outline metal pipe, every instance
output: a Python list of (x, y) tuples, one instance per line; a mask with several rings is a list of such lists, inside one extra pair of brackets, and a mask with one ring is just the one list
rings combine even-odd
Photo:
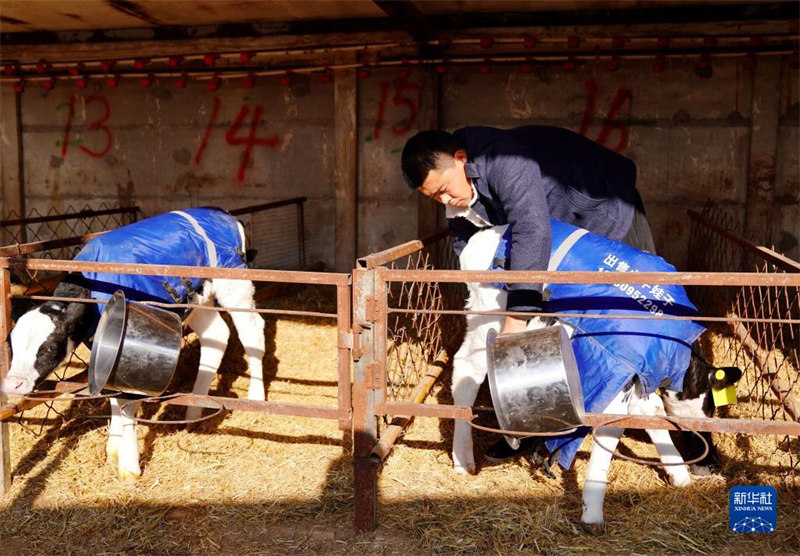
[[(390, 424), (381, 435), (379, 440), (372, 450), (371, 457), (375, 464), (380, 464), (386, 459), (399, 438), (413, 421), (413, 416), (405, 415), (395, 415)], [(441, 374), (448, 363), (449, 357), (445, 350), (441, 350), (432, 364), (428, 366), (426, 372), (409, 397), (409, 403), (422, 403), (428, 395)]]
[(122, 263), (109, 263), (63, 260), (27, 259), (12, 258), (0, 258), (0, 268), (23, 270), (38, 270), (79, 272), (83, 271), (116, 274), (131, 274), (207, 278), (220, 278), (318, 285), (349, 285), (350, 275), (343, 273), (327, 273), (295, 271), (185, 266), (169, 265), (153, 265)]
[[(687, 430), (729, 433), (784, 435), (796, 436), (800, 435), (800, 423), (792, 421), (781, 421), (750, 419), (736, 419), (671, 417), (681, 428)], [(378, 407), (379, 414), (406, 415), (421, 417), (430, 417), (472, 420), (475, 416), (471, 407), (465, 406), (445, 406), (424, 404), (388, 402)], [(622, 419), (619, 426), (623, 428), (673, 430), (682, 430), (656, 416), (628, 415), (614, 415), (599, 413), (584, 413), (583, 424), (587, 426), (597, 426), (611, 419), (618, 418)]]
[(36, 242), (11, 244), (0, 248), (0, 257), (12, 257), (24, 255), (40, 251), (65, 247), (69, 247), (82, 244), (87, 242), (93, 238), (104, 233), (104, 232), (97, 232), (85, 235), (53, 240), (48, 240)]
[[(337, 387), (338, 393), (339, 429), (345, 431), (352, 429), (352, 404), (351, 381), (351, 352), (349, 348), (340, 344), (338, 348), (337, 360), (338, 366), (338, 382)], [(351, 294), (349, 286), (339, 285), (336, 290), (337, 302), (337, 329), (339, 338), (352, 332), (351, 320)]]
[(772, 286), (800, 286), (800, 275), (786, 273), (774, 274), (763, 273), (699, 272), (624, 272), (558, 271), (477, 271), (445, 270), (414, 270), (388, 269), (382, 275), (387, 282), (421, 282), (536, 283), (614, 284), (618, 281), (628, 284), (712, 285), (728, 286), (747, 285)]
[(228, 211), (233, 216), (239, 216), (245, 214), (250, 214), (290, 205), (297, 204), (301, 205), (308, 200), (304, 195), (303, 197), (298, 197), (275, 201), (257, 205), (253, 205)]
[(0, 220), (0, 227), (4, 227), (18, 225), (23, 225), (73, 219), (81, 219), (114, 214), (127, 214), (140, 212), (139, 206), (132, 206), (130, 207), (123, 207), (115, 209), (91, 210), (81, 210), (76, 212), (33, 217), (29, 217), (17, 219), (6, 219)]

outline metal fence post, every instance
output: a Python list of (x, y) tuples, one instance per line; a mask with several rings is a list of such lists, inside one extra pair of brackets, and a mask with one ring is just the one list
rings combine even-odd
[(374, 301), (375, 279), (374, 270), (365, 269), (359, 260), (359, 268), (353, 269), (353, 356), (354, 360), (353, 387), (353, 443), (354, 465), (354, 495), (355, 499), (354, 520), (355, 529), (359, 532), (371, 532), (377, 527), (377, 467), (371, 459), (371, 452), (377, 442), (378, 432), (378, 425), (375, 413), (375, 395), (372, 382), (376, 356), (375, 345), (374, 314)]

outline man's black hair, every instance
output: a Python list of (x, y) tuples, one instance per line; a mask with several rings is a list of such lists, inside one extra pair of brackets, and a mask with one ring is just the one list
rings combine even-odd
[(465, 144), (457, 137), (450, 133), (439, 130), (426, 130), (418, 133), (408, 140), (402, 152), (402, 172), (407, 185), (412, 189), (417, 189), (423, 184), (430, 171), (440, 166), (440, 157), (448, 155), (452, 158), (458, 150), (465, 150)]

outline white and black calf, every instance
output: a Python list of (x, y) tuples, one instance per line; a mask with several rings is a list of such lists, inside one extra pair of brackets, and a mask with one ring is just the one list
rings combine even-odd
[[(691, 362), (685, 374), (682, 393), (666, 391), (663, 401), (659, 395), (644, 396), (638, 380), (634, 379), (614, 398), (605, 410), (606, 414), (667, 415), (701, 417), (712, 415), (714, 408), (709, 396), (711, 387), (720, 388), (736, 382), (741, 377), (741, 370), (734, 368), (725, 368), (726, 378), (718, 381), (714, 376), (717, 369), (706, 362), (697, 345), (693, 345)], [(455, 405), (473, 406), (479, 389), (487, 374), (486, 363), (486, 335), (491, 328), (502, 328), (502, 316), (469, 314), (467, 318), (467, 331), (463, 342), (453, 360), (452, 392)], [(603, 531), (603, 504), (612, 454), (594, 444), (590, 457), (583, 489), (583, 510), (581, 521), (587, 531), (597, 535)], [(459, 257), (461, 270), (485, 270), (489, 268), (506, 226), (483, 229), (473, 235)], [(675, 486), (685, 487), (691, 483), (691, 477), (682, 457), (673, 443), (668, 430), (647, 430), (656, 447), (670, 481)], [(456, 420), (452, 453), (454, 469), (457, 473), (472, 474), (476, 473), (471, 426), (464, 420)], [(505, 311), (507, 294), (505, 290), (485, 284), (469, 283), (466, 309), (473, 311)], [(604, 447), (614, 451), (624, 429), (608, 427), (596, 430), (595, 436)], [(547, 325), (544, 319), (531, 318), (527, 329), (540, 328)], [(696, 466), (698, 471), (713, 462), (714, 453), (710, 452), (708, 457)], [(711, 449), (710, 434), (704, 433)]]
[[(17, 320), (10, 334), (12, 354), (11, 368), (2, 385), (3, 392), (11, 396), (28, 394), (52, 372), (58, 368), (81, 342), (88, 342), (93, 334), (93, 304), (59, 301), (49, 301), (25, 313)], [(217, 310), (191, 310), (183, 323), (197, 334), (200, 344), (200, 357), (198, 373), (192, 390), (194, 394), (206, 395), (220, 365), (230, 334), (229, 328)], [(120, 400), (112, 398), (108, 440), (106, 449), (107, 461), (118, 466), (118, 476), (124, 480), (136, 480), (141, 474), (138, 445), (135, 422), (120, 413)], [(265, 400), (262, 361), (265, 351), (264, 320), (258, 313), (231, 311), (230, 315), (246, 354), (249, 367), (250, 380), (248, 398), (252, 400)], [(255, 309), (253, 282), (229, 279), (206, 279), (187, 302), (202, 306), (212, 306), (216, 302), (222, 307), (246, 309)], [(54, 297), (89, 298), (90, 292), (80, 274), (70, 274), (55, 288)], [(186, 413), (186, 419), (194, 419), (200, 416), (201, 408), (189, 407)], [(130, 411), (134, 414), (139, 404), (132, 404)], [(186, 244), (184, 249), (197, 249), (191, 244)], [(244, 232), (239, 222), (241, 237), (244, 242)]]

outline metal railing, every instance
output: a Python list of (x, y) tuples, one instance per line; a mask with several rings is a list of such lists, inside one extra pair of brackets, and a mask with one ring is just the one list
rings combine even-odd
[[(71, 237), (80, 237), (116, 228), (137, 221), (142, 215), (139, 206), (112, 207), (102, 204), (98, 207), (94, 208), (87, 205), (79, 211), (70, 205), (63, 212), (52, 208), (45, 215), (34, 209), (24, 218), (12, 211), (0, 220), (0, 244), (10, 247), (14, 245), (51, 240), (58, 240)], [(73, 257), (78, 251), (80, 243), (65, 245), (57, 249), (52, 249), (41, 253), (41, 258), (64, 259)]]
[[(620, 278), (605, 272), (578, 272), (462, 271), (433, 269), (422, 242), (411, 242), (363, 259), (354, 274), (354, 303), (356, 334), (361, 333), (363, 347), (354, 377), (354, 402), (364, 398), (363, 408), (354, 413), (354, 426), (361, 437), (361, 450), (354, 455), (365, 459), (356, 468), (356, 488), (371, 489), (371, 495), (357, 493), (356, 522), (358, 529), (368, 530), (377, 526), (376, 464), (385, 458), (399, 434), (379, 436), (381, 420), (392, 428), (387, 416), (403, 416), (404, 425), (416, 416), (472, 420), (475, 415), (471, 407), (422, 402), (420, 390), (411, 387), (419, 382), (419, 371), (409, 372), (407, 366), (424, 369), (435, 361), (433, 348), (418, 352), (417, 345), (432, 335), (439, 339), (452, 328), (445, 320), (478, 313), (462, 310), (463, 305), (445, 307), (440, 292), (443, 287), (471, 282), (611, 284)], [(750, 297), (750, 305), (759, 300), (775, 308), (783, 303), (797, 305), (797, 292), (800, 288), (800, 275), (774, 272), (712, 272), (690, 273), (637, 272), (625, 274), (625, 281), (631, 284), (674, 284), (724, 290), (746, 288), (750, 291), (772, 291), (772, 296)], [(787, 436), (800, 434), (800, 424), (789, 414), (774, 411), (745, 419), (674, 418), (677, 425), (687, 430)], [(752, 309), (747, 313), (694, 318), (706, 324), (740, 327), (798, 327), (800, 318), (796, 313), (759, 312)], [(583, 423), (591, 427), (619, 417), (622, 427), (677, 430), (675, 425), (659, 418), (639, 416), (621, 416), (587, 413)], [(753, 333), (754, 342), (763, 342), (764, 333)], [(366, 459), (366, 447), (373, 446), (371, 462)], [(479, 314), (505, 315), (514, 313), (496, 311)], [(689, 317), (665, 316), (661, 319), (685, 319)], [(784, 333), (782, 337), (789, 340), (798, 336)], [(796, 370), (791, 386), (797, 388)], [(543, 316), (569, 316), (544, 312)], [(404, 359), (397, 354), (417, 354)], [(793, 459), (790, 473), (797, 469)], [(770, 301), (778, 298), (787, 300), (776, 303)]]
[[(702, 310), (724, 313), (731, 319), (721, 330), (728, 338), (721, 357), (744, 370), (744, 374), (738, 388), (748, 402), (742, 405), (750, 417), (771, 420), (800, 420), (800, 323), (800, 291), (799, 287), (746, 284), (710, 292), (707, 288), (696, 288), (693, 293)], [(757, 245), (741, 236), (735, 222), (721, 210), (708, 205), (701, 214), (690, 210), (691, 225), (689, 266), (693, 270), (715, 269), (727, 271), (748, 271), (764, 275), (781, 275), (800, 278), (800, 264), (766, 247)], [(775, 450), (786, 450), (789, 456), (788, 472), (796, 474), (800, 469), (800, 455), (786, 449), (790, 446), (790, 437), (777, 437)]]
[[(346, 340), (351, 330), (351, 295), (349, 274), (270, 270), (244, 269), (105, 263), (92, 263), (79, 261), (36, 259), (17, 257), (0, 257), (0, 339), (0, 378), (5, 377), (10, 366), (10, 353), (6, 339), (10, 330), (11, 299), (10, 270), (30, 272), (95, 272), (201, 278), (219, 278), (318, 286), (331, 286), (336, 290), (336, 311), (332, 313), (313, 311), (257, 308), (251, 310), (262, 314), (302, 316), (335, 320), (338, 332), (336, 373), (337, 399), (335, 406), (256, 401), (216, 396), (198, 396), (188, 393), (182, 393), (168, 402), (207, 408), (210, 399), (213, 407), (222, 407), (228, 410), (237, 410), (338, 420), (340, 430), (351, 430), (350, 351)], [(27, 400), (15, 405), (8, 404), (0, 393), (0, 453), (4, 454), (3, 461), (3, 480), (0, 484), (0, 491), (6, 491), (9, 484), (8, 426), (5, 420), (18, 413), (48, 400)], [(68, 383), (60, 383), (59, 389), (66, 391), (82, 388), (86, 383)], [(201, 310), (240, 311), (244, 309), (221, 307), (205, 307)], [(22, 248), (24, 254), (35, 252), (37, 245)], [(32, 296), (38, 301), (51, 298), (48, 296)], [(173, 308), (193, 306), (169, 305)]]
[(304, 208), (307, 197), (297, 197), (289, 199), (244, 207), (228, 211), (244, 223), (248, 241), (248, 247), (256, 252), (255, 258), (250, 263), (252, 267), (286, 270), (306, 268)]

